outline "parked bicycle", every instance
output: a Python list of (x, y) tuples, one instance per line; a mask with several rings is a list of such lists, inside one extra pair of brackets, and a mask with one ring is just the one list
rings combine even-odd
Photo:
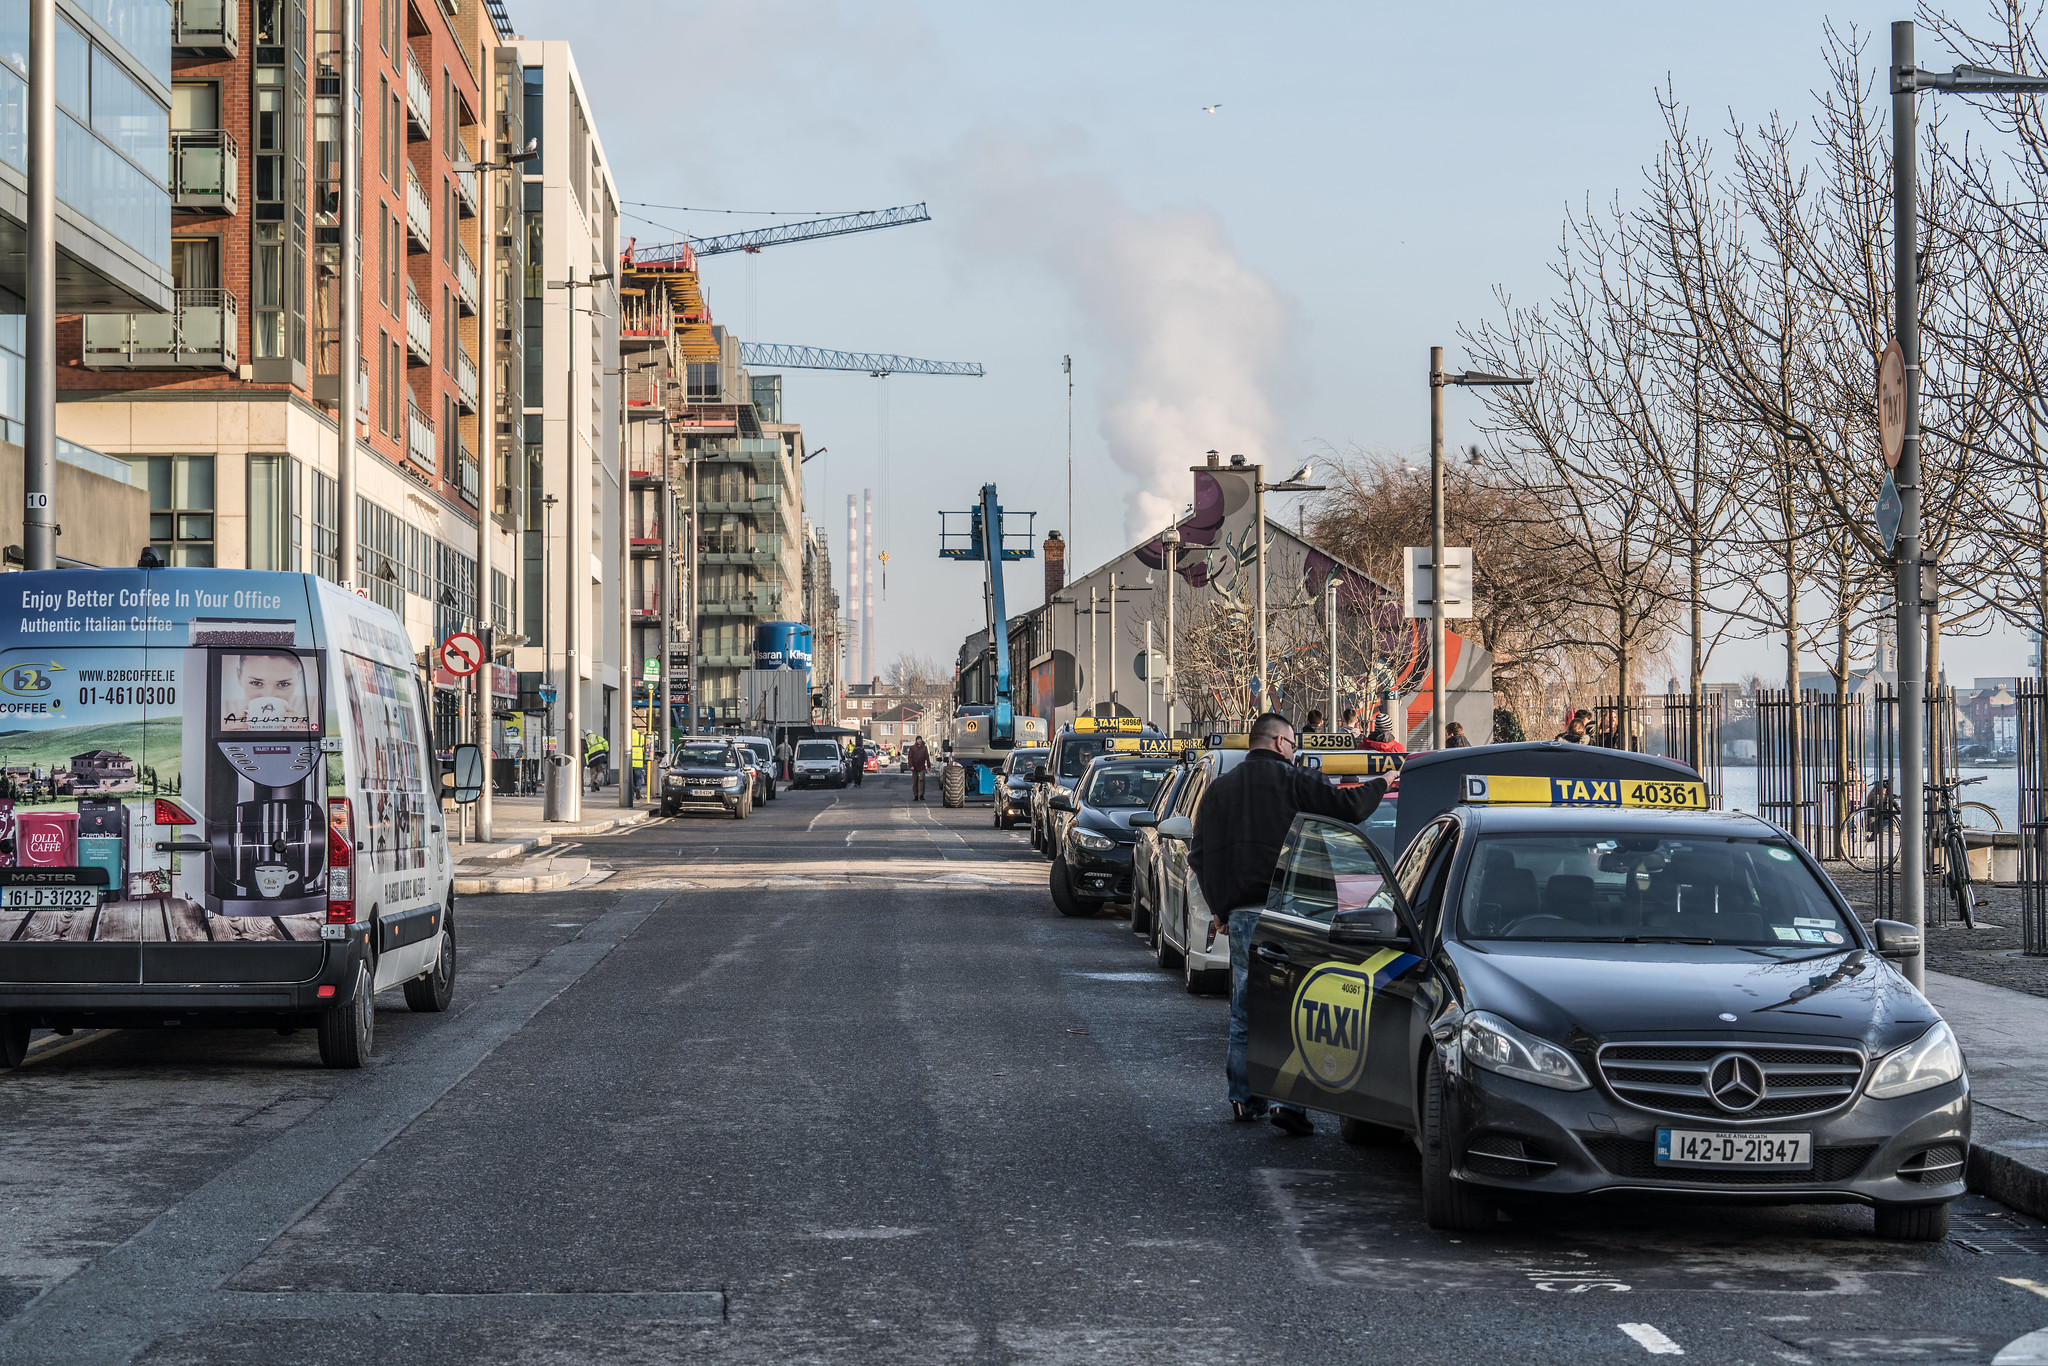
[[(1927, 785), (1925, 836), (1929, 853), (1938, 856), (1940, 879), (1964, 924), (1973, 930), (1979, 900), (1970, 877), (1967, 832), (1986, 833), (2003, 829), (1998, 813), (1982, 802), (1958, 802), (1959, 789), (1986, 781), (1986, 775)], [(1897, 863), (1902, 806), (1888, 782), (1874, 783), (1864, 802), (1845, 817), (1840, 832), (1840, 845), (1848, 862), (1861, 872), (1892, 871)]]

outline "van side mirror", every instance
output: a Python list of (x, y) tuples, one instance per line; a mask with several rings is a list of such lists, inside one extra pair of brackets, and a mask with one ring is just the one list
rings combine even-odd
[(462, 744), (455, 748), (449, 770), (453, 799), (459, 804), (469, 804), (478, 801), (485, 779), (484, 764), (480, 748), (473, 744)]
[(1192, 821), (1184, 815), (1175, 815), (1160, 821), (1156, 827), (1160, 837), (1179, 840), (1192, 840), (1194, 833)]
[(1872, 925), (1879, 953), (1882, 957), (1892, 960), (1912, 959), (1922, 953), (1923, 940), (1922, 933), (1906, 922), (1878, 919)]

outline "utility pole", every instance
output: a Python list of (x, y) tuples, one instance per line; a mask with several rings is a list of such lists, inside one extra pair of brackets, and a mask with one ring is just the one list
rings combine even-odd
[[(1895, 333), (1904, 364), (1903, 439), (1894, 478), (1901, 506), (1894, 579), (1899, 690), (1902, 919), (1923, 934), (1925, 917), (1925, 699), (1927, 650), (1920, 616), (1923, 611), (1920, 417), (1920, 381), (1916, 94), (1920, 89), (2007, 95), (2048, 93), (2048, 76), (2026, 76), (1973, 66), (1959, 66), (1946, 74), (1919, 70), (1915, 60), (1915, 22), (1905, 19), (1892, 24), (1891, 94), (1894, 141)], [(1924, 982), (1924, 952), (1905, 963), (1907, 976), (1917, 987)]]
[[(619, 808), (632, 809), (635, 774), (632, 740), (633, 693), (635, 674), (631, 637), (629, 586), (631, 582), (631, 528), (629, 519), (632, 505), (630, 461), (627, 451), (628, 439), (627, 392), (628, 367), (622, 363), (617, 369), (619, 440), (618, 448), (619, 508), (618, 543), (619, 715), (616, 769), (620, 775)], [(631, 367), (636, 372), (649, 368), (645, 363)]]
[(1445, 730), (1445, 593), (1446, 569), (1443, 428), (1443, 391), (1446, 386), (1475, 387), (1521, 387), (1535, 384), (1534, 378), (1501, 376), (1477, 372), (1449, 374), (1443, 370), (1443, 347), (1431, 347), (1430, 352), (1430, 437), (1432, 534), (1430, 568), (1431, 578), (1430, 676), (1431, 680), (1431, 749), (1442, 749)]
[[(577, 415), (576, 382), (575, 292), (611, 279), (611, 272), (596, 273), (585, 280), (576, 280), (573, 265), (565, 282), (547, 282), (548, 288), (568, 291), (564, 319), (565, 382), (564, 435), (565, 529), (563, 729), (566, 733), (549, 774), (548, 798), (543, 818), (552, 821), (580, 820), (581, 776), (581, 720), (579, 631), (581, 614), (578, 599), (586, 595), (581, 579), (587, 583), (587, 536), (583, 538), (583, 551), (578, 555), (577, 507), (588, 502), (588, 474), (579, 479), (576, 458)], [(583, 310), (595, 319), (594, 308)], [(579, 576), (578, 561), (586, 566)]]
[[(1256, 556), (1256, 682), (1258, 690), (1257, 712), (1273, 711), (1271, 683), (1268, 677), (1267, 539), (1264, 496), (1267, 491), (1298, 492), (1320, 492), (1325, 488), (1307, 483), (1313, 469), (1313, 462), (1305, 464), (1286, 480), (1270, 485), (1263, 480), (1263, 464), (1249, 465), (1254, 487), (1254, 520)], [(1233, 467), (1244, 468), (1241, 456), (1233, 456)]]
[(357, 82), (358, 62), (356, 48), (360, 35), (360, 0), (342, 0), (342, 31), (336, 48), (340, 82), (340, 166), (338, 175), (341, 203), (339, 256), (340, 330), (336, 400), (337, 456), (337, 490), (341, 583), (346, 586), (354, 583), (357, 570), (356, 447), (358, 380), (360, 365), (360, 172), (357, 127), (360, 98)]
[(1328, 688), (1329, 700), (1326, 715), (1329, 724), (1334, 727), (1339, 715), (1338, 677), (1337, 576), (1334, 570), (1326, 582), (1326, 616), (1328, 667)]
[(1166, 653), (1165, 676), (1167, 734), (1173, 735), (1175, 727), (1175, 630), (1174, 620), (1177, 572), (1177, 558), (1181, 540), (1177, 524), (1170, 524), (1161, 537), (1166, 569)]
[(1145, 625), (1145, 651), (1146, 673), (1145, 712), (1144, 721), (1147, 726), (1151, 726), (1153, 719), (1153, 696), (1156, 684), (1153, 663), (1153, 642), (1154, 632), (1152, 619), (1148, 616)]
[(1097, 590), (1091, 588), (1090, 598), (1091, 638), (1091, 646), (1089, 672), (1089, 693), (1090, 703), (1089, 714), (1093, 716), (1098, 714), (1099, 695), (1098, 686), (1098, 667)]
[(1118, 714), (1117, 658), (1119, 648), (1116, 623), (1116, 612), (1118, 585), (1116, 572), (1112, 571), (1109, 577), (1109, 601), (1108, 605), (1110, 662), (1109, 685), (1110, 714), (1114, 716)]
[(1073, 515), (1073, 386), (1071, 354), (1063, 357), (1063, 371), (1066, 375), (1067, 401), (1067, 534), (1068, 538), (1067, 557), (1072, 560), (1072, 544), (1075, 534)]
[[(493, 695), (490, 682), (495, 665), (495, 617), (492, 596), (492, 553), (498, 409), (503, 397), (497, 387), (494, 357), (495, 327), (493, 294), (497, 205), (492, 190), (494, 174), (511, 170), (537, 156), (537, 142), (530, 140), (525, 149), (500, 161), (489, 159), (494, 119), (487, 117), (480, 150), (486, 151), (488, 159), (472, 164), (482, 205), (482, 226), (479, 236), (479, 367), (486, 400), (481, 404), (477, 514), (477, 570), (478, 618), (484, 650), (475, 685), (475, 741), (484, 757), (485, 781), (474, 806), (477, 841), (489, 844), (493, 839)], [(495, 80), (485, 95), (487, 105), (495, 101)]]
[(54, 391), (55, 385), (56, 246), (55, 242), (56, 118), (56, 40), (58, 31), (54, 0), (31, 0), (29, 58), (27, 276), (26, 287), (25, 441), (23, 550), (27, 570), (50, 570), (56, 568)]

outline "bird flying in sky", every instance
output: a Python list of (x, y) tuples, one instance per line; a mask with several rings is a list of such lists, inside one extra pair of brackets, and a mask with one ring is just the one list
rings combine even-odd
[(1202, 112), (1213, 114), (1221, 107), (1221, 102), (1203, 107)]

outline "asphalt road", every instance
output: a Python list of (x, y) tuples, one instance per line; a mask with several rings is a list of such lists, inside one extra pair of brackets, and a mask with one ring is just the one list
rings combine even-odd
[(112, 1032), (73, 1036), (0, 1080), (0, 1362), (303, 1364), (384, 1360), (431, 1363), (1015, 1362), (1637, 1362), (1676, 1351), (1713, 1362), (1979, 1362), (2048, 1321), (2048, 1229), (1981, 1200), (1962, 1208), (1948, 1244), (1914, 1248), (1875, 1241), (1864, 1210), (1623, 1205), (1526, 1212), (1489, 1235), (1439, 1236), (1421, 1226), (1411, 1150), (1347, 1148), (1327, 1117), (1308, 1140), (1228, 1121), (1222, 1094), (1223, 1001), (1188, 996), (1116, 919), (1062, 920), (1047, 901), (1044, 863), (986, 813), (907, 805), (908, 781), (888, 776), (842, 793), (788, 793), (747, 820), (665, 819), (584, 846), (609, 878), (561, 893), (463, 900), (457, 1011), (411, 1016), (395, 990), (380, 998), (377, 1065), (357, 1074), (322, 1071), (310, 1033)]

